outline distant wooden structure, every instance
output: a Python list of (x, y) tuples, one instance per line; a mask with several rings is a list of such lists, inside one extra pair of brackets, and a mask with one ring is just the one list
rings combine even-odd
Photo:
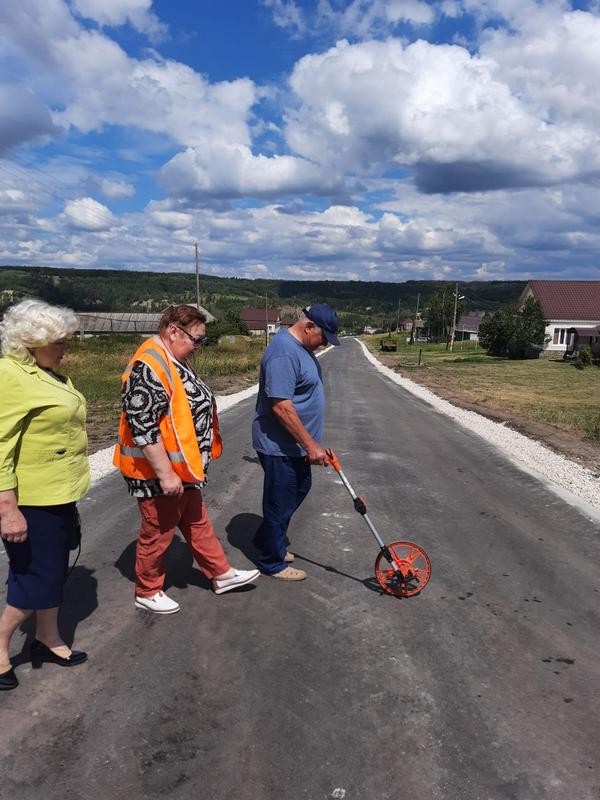
[[(157, 332), (160, 319), (164, 311), (157, 313), (117, 312), (77, 312), (79, 323), (79, 333), (81, 337), (88, 335), (134, 334), (152, 334)], [(200, 305), (199, 309), (205, 316), (208, 323), (213, 322), (217, 319)], [(198, 305), (189, 303), (194, 307)]]

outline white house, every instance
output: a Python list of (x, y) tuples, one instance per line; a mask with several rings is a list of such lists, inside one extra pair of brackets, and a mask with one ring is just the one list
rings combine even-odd
[(534, 297), (540, 305), (547, 323), (546, 328), (546, 343), (543, 349), (549, 352), (565, 352), (573, 334), (569, 329), (577, 329), (585, 343), (593, 347), (600, 343), (600, 335), (595, 335), (597, 326), (600, 326), (600, 281), (570, 280), (529, 280), (518, 301), (517, 307), (521, 308), (529, 297)]

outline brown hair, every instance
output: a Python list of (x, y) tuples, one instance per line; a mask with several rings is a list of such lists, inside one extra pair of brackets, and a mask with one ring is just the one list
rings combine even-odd
[(206, 316), (196, 308), (192, 306), (184, 304), (170, 306), (163, 314), (159, 323), (159, 332), (162, 333), (172, 324), (185, 329), (191, 325), (201, 323), (206, 324)]

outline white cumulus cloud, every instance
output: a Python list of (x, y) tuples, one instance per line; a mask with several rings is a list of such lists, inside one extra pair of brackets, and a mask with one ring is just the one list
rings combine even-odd
[(114, 225), (115, 221), (113, 214), (107, 207), (100, 203), (89, 197), (84, 197), (69, 202), (65, 205), (64, 212), (64, 216), (69, 226), (78, 230), (93, 232), (98, 232), (108, 230)]
[(86, 18), (92, 19), (101, 25), (114, 26), (119, 26), (128, 22), (137, 30), (147, 35), (153, 40), (158, 40), (166, 35), (168, 28), (152, 11), (152, 0), (72, 0), (72, 6), (79, 15)]
[(230, 198), (246, 196), (269, 197), (308, 192), (319, 193), (336, 189), (339, 180), (327, 176), (320, 167), (304, 159), (291, 156), (254, 156), (248, 146), (217, 144), (210, 147), (190, 148), (174, 156), (161, 170), (161, 183), (170, 196), (177, 198), (198, 199), (209, 197)]
[(131, 184), (124, 181), (112, 180), (105, 178), (98, 179), (99, 191), (106, 197), (110, 199), (119, 199), (135, 196), (135, 189)]
[[(291, 149), (306, 158), (332, 166), (345, 173), (380, 174), (400, 166), (414, 169), (417, 182), (423, 191), (469, 191), (566, 182), (600, 168), (596, 126), (586, 125), (580, 115), (575, 123), (561, 105), (553, 119), (540, 112), (539, 102), (530, 101), (533, 91), (524, 97), (517, 81), (513, 84), (503, 79), (503, 68), (491, 53), (479, 57), (458, 46), (430, 44), (420, 40), (405, 47), (398, 39), (352, 45), (344, 41), (322, 54), (306, 56), (297, 63), (289, 81), (298, 103), (288, 111), (285, 135)], [(538, 84), (542, 93), (547, 74)]]

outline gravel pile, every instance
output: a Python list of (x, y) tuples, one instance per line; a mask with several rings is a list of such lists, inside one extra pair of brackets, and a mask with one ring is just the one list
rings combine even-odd
[(480, 436), (503, 452), (514, 464), (538, 479), (567, 502), (578, 507), (585, 515), (600, 522), (600, 480), (593, 472), (575, 462), (555, 453), (540, 443), (497, 422), (491, 420), (475, 412), (460, 408), (441, 398), (426, 388), (384, 366), (370, 352), (364, 343), (359, 341), (367, 359), (381, 372), (410, 393), (424, 400), (438, 411), (452, 418), (459, 424)]

